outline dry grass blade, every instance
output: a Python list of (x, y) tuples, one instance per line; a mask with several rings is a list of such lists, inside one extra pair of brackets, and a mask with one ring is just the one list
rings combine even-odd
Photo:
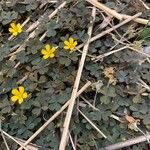
[(5, 145), (7, 150), (11, 150), (10, 149), (8, 145), (4, 135), (1, 128), (1, 118), (0, 121), (0, 129), (1, 135)]
[[(66, 5), (66, 1), (64, 2), (57, 8), (48, 16), (49, 20), (53, 18), (52, 17), (56, 15), (58, 11)], [(31, 25), (27, 30), (27, 32), (31, 32), (33, 29), (37, 28), (37, 27), (40, 23), (40, 21), (37, 21)], [(34, 32), (35, 32), (35, 31), (34, 30)]]
[[(109, 8), (103, 4), (99, 2), (98, 2), (95, 0), (85, 0), (89, 2), (90, 2), (90, 3), (98, 8), (103, 10), (105, 12), (115, 17), (120, 20), (125, 19), (127, 19), (131, 17), (131, 16), (123, 14), (120, 14), (116, 12), (116, 11)], [(146, 25), (150, 25), (150, 20), (139, 18), (134, 19), (132, 20), (138, 23)]]
[(118, 49), (105, 53), (100, 55), (96, 57), (91, 59), (92, 60), (94, 60), (96, 62), (103, 58), (113, 54), (117, 52), (121, 51), (129, 47), (127, 46), (123, 46), (125, 47), (122, 47)]
[[(29, 138), (24, 144), (24, 146), (26, 146), (38, 135), (48, 126), (51, 122), (65, 110), (68, 106), (70, 102), (70, 100), (68, 100), (61, 108), (60, 110), (56, 112), (53, 116), (48, 119), (47, 122), (43, 123), (45, 124), (43, 125)], [(77, 96), (77, 97), (88, 88), (91, 84), (91, 82), (89, 81), (78, 91)], [(21, 146), (18, 150), (22, 150)]]
[(78, 109), (79, 113), (91, 124), (93, 128), (99, 132), (104, 138), (108, 138), (107, 137), (103, 132), (99, 130), (97, 126), (86, 116)]
[(82, 96), (80, 96), (84, 101), (86, 103), (94, 110), (99, 111), (99, 109), (94, 106), (87, 100)]
[(5, 136), (6, 136), (11, 139), (19, 145), (22, 146), (20, 147), (26, 150), (30, 150), (24, 146), (14, 138), (10, 135), (5, 132), (6, 131), (1, 130)]
[(111, 15), (120, 20), (122, 20), (122, 16), (114, 10), (113, 10), (109, 8), (103, 4), (99, 2), (96, 1), (98, 0), (85, 0), (90, 3), (94, 6), (98, 8), (103, 10), (105, 12)]
[(74, 143), (71, 135), (70, 132), (68, 132), (69, 136), (72, 146), (73, 150), (76, 150), (75, 145)]
[(115, 150), (130, 146), (136, 144), (143, 142), (144, 142), (148, 139), (150, 139), (150, 133), (149, 133), (145, 135), (147, 136), (145, 137), (146, 136), (141, 136), (134, 138), (121, 142), (108, 146), (105, 147), (98, 150)]
[(94, 6), (92, 12), (93, 21), (91, 21), (91, 25), (88, 30), (89, 39), (88, 40), (84, 46), (82, 54), (80, 64), (79, 62), (79, 67), (78, 69), (76, 78), (74, 84), (73, 90), (71, 95), (71, 99), (67, 112), (66, 117), (64, 123), (64, 127), (63, 131), (62, 136), (59, 147), (59, 150), (65, 150), (67, 137), (71, 118), (74, 106), (77, 93), (77, 92), (79, 85), (83, 69), (85, 61), (89, 46), (90, 40), (92, 34), (93, 24), (95, 19), (96, 13), (96, 9)]
[[(142, 13), (137, 13), (137, 14), (125, 20), (111, 28), (106, 30), (95, 36), (90, 39), (90, 43), (102, 37), (107, 34), (120, 27), (131, 21), (136, 18), (140, 16)], [(79, 44), (81, 45), (77, 46), (78, 49), (82, 48), (84, 45), (85, 44)]]
[(146, 57), (150, 58), (150, 55), (149, 55), (146, 53), (142, 51), (136, 49), (132, 47), (128, 46), (128, 48), (132, 50), (145, 56)]

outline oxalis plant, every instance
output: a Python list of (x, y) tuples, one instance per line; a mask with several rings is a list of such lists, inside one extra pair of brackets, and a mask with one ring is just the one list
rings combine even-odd
[[(105, 149), (109, 148), (113, 145), (114, 149), (120, 149), (118, 142), (124, 142), (127, 150), (131, 150), (149, 149), (150, 113), (150, 93), (150, 40), (149, 13), (149, 2), (145, 0), (134, 2), (130, 0), (111, 1), (81, 0), (82, 1), (72, 0), (61, 1), (55, 0), (20, 0), (1, 0), (0, 5), (0, 106), (0, 149), (5, 150), (27, 149), (52, 150), (64, 150), (60, 144), (64, 140), (63, 147), (67, 150), (86, 150)], [(82, 71), (80, 80), (72, 110), (70, 106), (72, 93), (76, 87), (74, 85), (78, 71)], [(68, 111), (71, 115), (67, 132), (65, 141), (63, 136), (66, 126), (65, 122)], [(83, 61), (82, 56), (85, 55), (85, 60), (83, 65), (83, 69), (79, 69)], [(134, 141), (132, 138), (143, 139)], [(84, 50), (88, 50), (86, 55)], [(138, 7), (140, 4), (140, 12)], [(132, 142), (136, 145), (131, 144)], [(137, 137), (142, 136), (142, 138)]]

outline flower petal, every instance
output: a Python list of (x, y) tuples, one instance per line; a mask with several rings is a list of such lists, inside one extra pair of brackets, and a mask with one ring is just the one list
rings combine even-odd
[(14, 103), (18, 100), (18, 96), (12, 96), (11, 99), (11, 101), (15, 102)]
[(23, 98), (19, 98), (18, 101), (19, 104), (23, 103)]
[(65, 49), (67, 50), (71, 48), (68, 46), (64, 46), (64, 50)]
[(25, 92), (24, 92), (22, 97), (25, 98), (27, 98), (28, 94)]
[(14, 95), (18, 95), (19, 93), (20, 92), (16, 89), (14, 89), (10, 92)]
[(47, 54), (43, 56), (43, 59), (46, 59), (50, 56)]
[(47, 51), (44, 49), (42, 49), (41, 52), (43, 54), (47, 54)]
[(22, 31), (22, 27), (20, 23), (18, 23), (17, 26), (17, 30), (20, 34)]
[(17, 36), (18, 34), (19, 33), (15, 31), (11, 34), (14, 36)]
[(52, 53), (56, 51), (56, 48), (54, 47), (52, 47), (51, 50)]
[(54, 56), (54, 54), (52, 53), (48, 56), (51, 58), (55, 57)]
[(24, 87), (23, 86), (19, 86), (19, 91), (22, 95), (24, 92)]
[(15, 23), (11, 23), (10, 25), (14, 30), (16, 27)]
[(13, 33), (14, 31), (14, 29), (12, 28), (7, 29), (9, 30), (9, 32)]
[(77, 41), (74, 41), (73, 46), (74, 44), (74, 48), (77, 44)]
[(69, 43), (72, 44), (74, 43), (74, 40), (71, 36), (69, 39)]
[(45, 45), (46, 50), (50, 50), (50, 45), (48, 44)]
[(64, 43), (64, 44), (68, 46), (69, 44), (69, 42), (65, 40)]

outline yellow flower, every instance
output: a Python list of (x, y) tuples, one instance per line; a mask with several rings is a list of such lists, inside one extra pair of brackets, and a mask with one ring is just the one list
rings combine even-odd
[(23, 86), (19, 86), (19, 88), (17, 89), (12, 89), (11, 93), (14, 95), (11, 97), (11, 100), (15, 103), (17, 100), (20, 105), (24, 100), (26, 98), (27, 98), (28, 95), (25, 91)]
[(71, 36), (68, 41), (66, 39), (64, 42), (64, 49), (68, 50), (69, 49), (70, 49), (72, 53), (73, 49), (74, 51), (77, 44), (77, 40), (76, 42)]
[(15, 23), (11, 23), (10, 26), (9, 31), (13, 36), (17, 36), (18, 34), (22, 32), (22, 27), (20, 23), (16, 24)]
[(105, 76), (105, 77), (109, 78), (109, 84), (116, 85), (117, 81), (116, 76), (115, 78), (116, 68), (114, 67), (106, 67), (103, 72)]
[(53, 58), (55, 56), (54, 53), (56, 49), (55, 47), (52, 47), (48, 44), (46, 44), (45, 47), (45, 49), (42, 49), (41, 52), (43, 55), (43, 59)]

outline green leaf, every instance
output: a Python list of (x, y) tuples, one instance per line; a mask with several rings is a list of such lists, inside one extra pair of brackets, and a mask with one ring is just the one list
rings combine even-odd
[(150, 39), (150, 27), (148, 27), (143, 29), (138, 33), (139, 37), (137, 38), (144, 40), (149, 39), (150, 41), (149, 37)]
[(110, 97), (106, 96), (101, 96), (100, 99), (101, 103), (108, 104), (110, 103)]

